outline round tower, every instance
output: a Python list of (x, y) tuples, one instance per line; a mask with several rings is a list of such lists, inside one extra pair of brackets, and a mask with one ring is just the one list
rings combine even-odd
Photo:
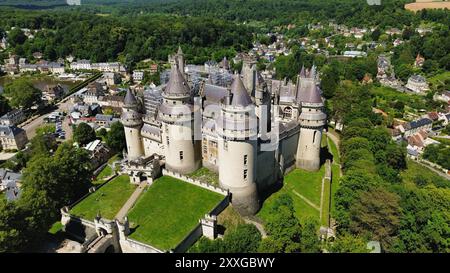
[(128, 160), (133, 160), (138, 158), (144, 155), (144, 151), (142, 139), (141, 134), (141, 128), (143, 124), (142, 116), (139, 111), (139, 104), (136, 98), (129, 88), (124, 100), (123, 112), (121, 117), (121, 121), (124, 126), (128, 155)]
[(257, 119), (255, 115), (255, 106), (247, 92), (239, 75), (235, 75), (231, 88), (231, 93), (223, 101), (221, 107), (221, 115), (217, 123), (219, 168), (219, 180), (221, 187), (230, 191), (232, 195), (231, 200), (232, 204), (238, 211), (241, 215), (253, 215), (259, 210), (260, 206), (256, 182), (257, 136)]
[(194, 106), (190, 88), (177, 66), (172, 66), (170, 77), (166, 87), (162, 93), (163, 101), (159, 109), (159, 118), (162, 123), (162, 141), (164, 145), (166, 162), (166, 169), (183, 174), (188, 174), (193, 172), (201, 167), (201, 140), (195, 139), (194, 134), (195, 130), (194, 125), (194, 114), (199, 111), (198, 107)]
[(303, 71), (300, 76), (297, 97), (297, 101), (301, 110), (298, 120), (300, 125), (300, 134), (296, 157), (296, 167), (310, 171), (316, 171), (320, 169), (320, 152), (322, 135), (322, 131), (326, 123), (326, 115), (324, 112), (324, 106), (319, 89), (316, 84), (316, 80), (315, 67), (313, 67), (309, 73), (309, 74)]

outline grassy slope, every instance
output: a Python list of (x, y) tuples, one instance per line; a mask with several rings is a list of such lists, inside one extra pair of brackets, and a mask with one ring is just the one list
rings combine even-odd
[(178, 180), (170, 177), (165, 176), (158, 179), (139, 199), (128, 215), (131, 225), (136, 230), (129, 235), (132, 238), (165, 250), (173, 248), (193, 229), (201, 218), (223, 199), (222, 195), (207, 190)]
[(103, 218), (109, 219), (113, 219), (123, 205), (134, 191), (136, 187), (130, 183), (128, 176), (123, 175), (114, 179), (90, 195), (72, 208), (70, 213), (81, 217), (88, 220), (92, 220), (96, 215), (99, 210)]

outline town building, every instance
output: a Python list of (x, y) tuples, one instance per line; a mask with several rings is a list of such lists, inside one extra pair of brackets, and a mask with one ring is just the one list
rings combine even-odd
[(19, 150), (23, 149), (28, 141), (28, 139), (25, 130), (22, 129), (13, 125), (0, 125), (0, 143), (3, 150)]
[(405, 87), (409, 90), (416, 93), (423, 93), (430, 90), (429, 86), (426, 80), (423, 76), (419, 75), (412, 75), (408, 80), (408, 82)]
[(17, 125), (25, 121), (26, 117), (22, 109), (13, 109), (4, 115), (0, 117), (0, 125), (4, 125), (8, 126), (13, 125)]

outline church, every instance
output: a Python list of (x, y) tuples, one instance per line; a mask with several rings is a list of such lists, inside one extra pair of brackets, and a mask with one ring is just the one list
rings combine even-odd
[(247, 55), (243, 59), (242, 74), (232, 74), (226, 59), (221, 62), (220, 68), (214, 68), (209, 63), (207, 71), (197, 71), (191, 66), (186, 65), (184, 55), (180, 47), (177, 53), (169, 57), (171, 68), (166, 81), (157, 87), (145, 90), (142, 98), (129, 89), (126, 95), (121, 119), (125, 129), (127, 151), (124, 167), (133, 183), (149, 182), (161, 175), (161, 168), (184, 175), (192, 173), (202, 167), (218, 173), (220, 187), (231, 192), (231, 204), (243, 216), (256, 214), (261, 206), (260, 194), (281, 180), (284, 174), (295, 168), (313, 171), (320, 169), (320, 153), (322, 133), (326, 120), (316, 67), (309, 69), (302, 68), (295, 82), (284, 80), (265, 80), (257, 69), (256, 60)]

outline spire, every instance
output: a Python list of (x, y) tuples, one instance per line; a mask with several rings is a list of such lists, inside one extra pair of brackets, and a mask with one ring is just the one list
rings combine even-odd
[(245, 107), (253, 103), (241, 79), (239, 74), (235, 74), (234, 77), (231, 87), (232, 98), (231, 101), (231, 105), (236, 106), (240, 106)]
[(126, 95), (124, 99), (124, 106), (132, 107), (137, 105), (138, 103), (136, 98), (130, 88), (128, 88)]
[(311, 78), (315, 78), (316, 76), (316, 67), (314, 63), (310, 71), (309, 77)]
[(305, 68), (303, 64), (300, 74), (301, 79), (302, 78), (305, 78), (306, 76)]
[(189, 95), (190, 93), (190, 89), (188, 84), (181, 73), (178, 68), (178, 65), (173, 65), (171, 69), (169, 80), (165, 89), (165, 93), (168, 94), (185, 95)]
[(179, 55), (183, 55), (183, 52), (180, 45), (178, 48), (178, 50), (177, 54)]

